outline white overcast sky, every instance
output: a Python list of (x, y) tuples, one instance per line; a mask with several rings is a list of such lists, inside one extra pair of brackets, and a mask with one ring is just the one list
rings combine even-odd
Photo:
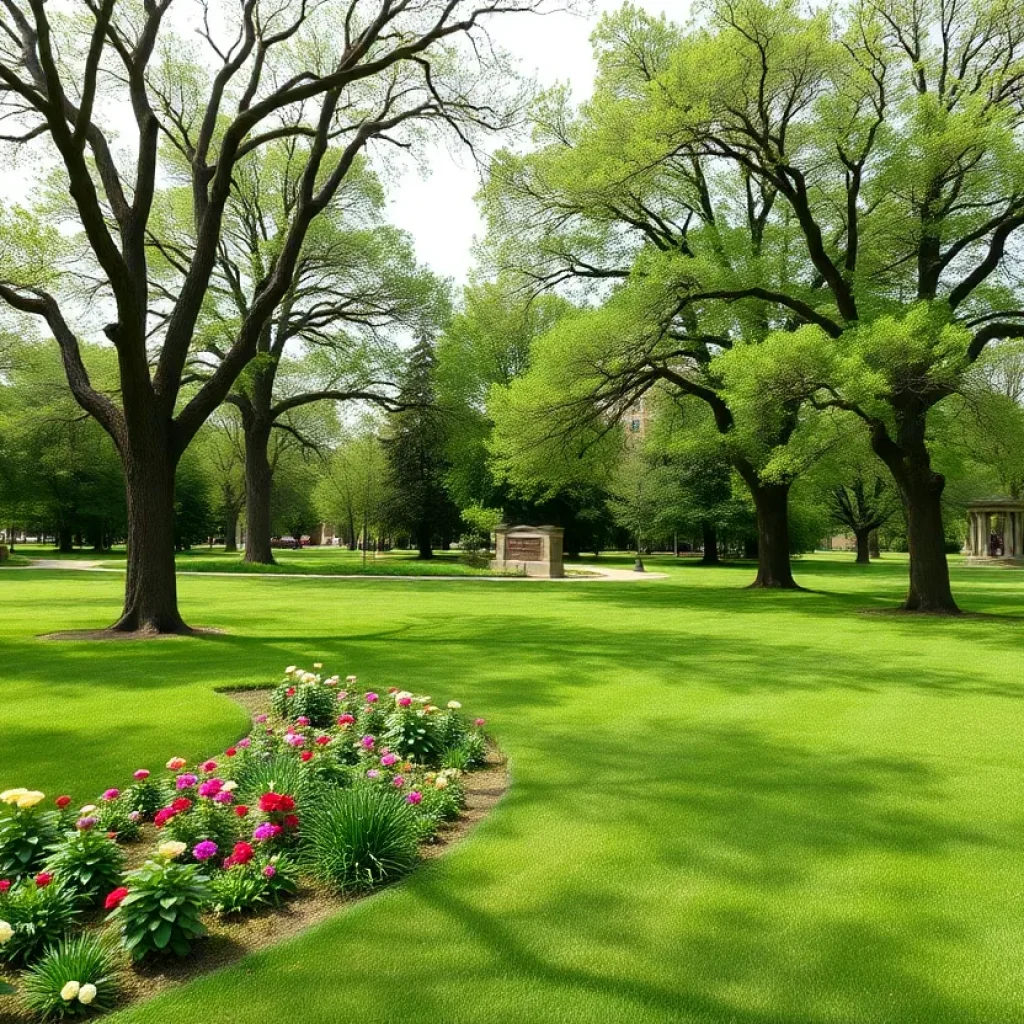
[[(391, 186), (390, 221), (413, 234), (420, 260), (430, 265), (436, 272), (463, 282), (471, 265), (473, 238), (483, 229), (473, 197), (479, 186), (478, 173), (469, 155), (453, 158), (444, 147), (439, 147), (430, 154), (426, 176), (411, 170)], [(594, 72), (589, 39), (600, 13), (620, 8), (622, 0), (595, 0), (593, 17), (582, 17), (565, 13), (540, 17), (524, 15), (495, 20), (491, 31), (495, 41), (519, 58), (524, 73), (536, 75), (543, 86), (568, 81), (578, 102), (590, 95)], [(685, 19), (691, 0), (632, 0), (638, 6), (678, 21)]]

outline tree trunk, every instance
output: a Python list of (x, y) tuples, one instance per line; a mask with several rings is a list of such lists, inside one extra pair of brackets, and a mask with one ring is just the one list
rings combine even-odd
[(869, 537), (872, 531), (868, 530), (859, 530), (855, 532), (856, 544), (856, 564), (869, 564), (870, 560), (870, 550)]
[(68, 526), (62, 526), (58, 528), (58, 548), (60, 553), (72, 553), (74, 550), (74, 537), (72, 528)]
[(272, 475), (268, 453), (271, 427), (269, 423), (242, 416), (245, 445), (246, 506), (246, 538), (244, 562), (255, 564), (275, 564), (271, 546), (271, 493)]
[(790, 557), (788, 523), (788, 499), (791, 484), (764, 484), (757, 480), (748, 479), (757, 514), (758, 546), (758, 572), (752, 587), (779, 589), (800, 589), (792, 576)]
[(702, 537), (703, 555), (701, 564), (708, 565), (716, 565), (720, 564), (718, 549), (717, 532), (716, 528), (712, 524), (706, 523), (702, 523)]
[[(166, 437), (152, 437), (149, 431), (135, 430), (135, 447), (124, 455), (128, 524), (128, 557), (125, 602), (122, 617), (111, 629), (122, 632), (179, 633), (190, 632), (178, 612), (175, 569), (175, 524), (174, 487), (175, 467)], [(150, 434), (140, 444), (139, 434)]]
[(952, 594), (946, 553), (941, 501), (946, 479), (932, 470), (925, 439), (926, 410), (905, 409), (897, 416), (899, 443), (895, 442), (881, 429), (872, 430), (872, 447), (888, 467), (897, 485), (906, 516), (910, 559), (910, 584), (904, 610), (945, 614), (960, 614)]
[(239, 511), (237, 507), (233, 504), (226, 507), (225, 530), (225, 552), (237, 552), (238, 548), (237, 538), (238, 536), (238, 527)]
[(428, 560), (433, 558), (432, 542), (432, 531), (429, 523), (421, 523), (418, 528), (417, 532), (416, 541), (418, 549), (418, 559), (423, 560)]
[(873, 529), (869, 535), (869, 556), (873, 559), (880, 559), (880, 547), (878, 529)]

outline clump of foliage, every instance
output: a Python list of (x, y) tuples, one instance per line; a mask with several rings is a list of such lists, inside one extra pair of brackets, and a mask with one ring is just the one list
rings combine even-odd
[(113, 955), (109, 945), (96, 936), (85, 934), (64, 939), (49, 949), (25, 976), (24, 989), (25, 1003), (45, 1020), (57, 1020), (109, 1012), (113, 1008), (117, 993), (117, 987)]
[(74, 927), (80, 914), (80, 901), (74, 889), (54, 880), (45, 872), (31, 879), (23, 879), (12, 886), (0, 898), (0, 960), (15, 964), (28, 964), (35, 960), (46, 947), (58, 941)]
[(45, 796), (41, 792), (22, 789), (11, 789), (0, 794), (0, 800), (6, 807), (0, 819), (0, 877), (11, 880), (31, 873), (39, 868), (45, 858), (47, 847), (59, 838), (57, 815), (48, 810), (40, 810), (39, 805)]
[(67, 833), (60, 841), (52, 846), (45, 863), (46, 869), (60, 879), (67, 886), (74, 890), (87, 902), (92, 902), (118, 885), (124, 868), (125, 856), (119, 844), (100, 831), (93, 829), (84, 829)]

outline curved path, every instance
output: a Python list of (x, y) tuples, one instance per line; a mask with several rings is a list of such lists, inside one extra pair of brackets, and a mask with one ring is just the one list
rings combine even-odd
[[(292, 579), (378, 580), (449, 581), (473, 580), (495, 582), (524, 581), (556, 583), (595, 582), (635, 582), (668, 578), (666, 573), (654, 572), (637, 573), (633, 570), (588, 564), (574, 564), (569, 571), (579, 570), (590, 575), (570, 575), (554, 579), (522, 576), (432, 575), (393, 575), (317, 573), (269, 573), (217, 571), (178, 571), (178, 576), (196, 576)], [(63, 570), (120, 573), (124, 572), (123, 567), (112, 567), (102, 562), (66, 559), (34, 559), (30, 565), (10, 568)]]

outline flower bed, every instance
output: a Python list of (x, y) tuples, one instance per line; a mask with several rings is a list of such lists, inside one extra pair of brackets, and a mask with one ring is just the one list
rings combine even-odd
[[(12, 979), (20, 995), (0, 999), (44, 1020), (104, 1013), (126, 997), (144, 993), (155, 966), (165, 974), (167, 958), (184, 958), (193, 973), (204, 968), (204, 951), (218, 967), (215, 938), (256, 918), (305, 919), (295, 908), (331, 906), (402, 876), (437, 836), (463, 815), (471, 772), (483, 767), (489, 754), (483, 719), (468, 720), (455, 700), (440, 708), (427, 697), (393, 689), (384, 694), (357, 689), (355, 676), (343, 680), (290, 666), (270, 697), (270, 711), (255, 714), (253, 731), (217, 757), (192, 765), (175, 756), (158, 773), (141, 767), (127, 786), (107, 789), (95, 803), (76, 808), (68, 795), (50, 801), (40, 792), (14, 788), (0, 794), (0, 964), (21, 973)], [(262, 924), (260, 931), (273, 939), (275, 929)]]

